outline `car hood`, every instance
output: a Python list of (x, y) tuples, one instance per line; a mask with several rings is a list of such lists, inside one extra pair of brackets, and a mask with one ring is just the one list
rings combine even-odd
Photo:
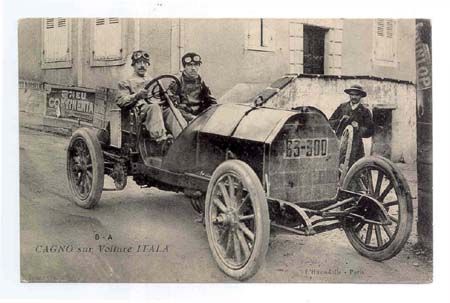
[(200, 133), (208, 134), (212, 134), (246, 140), (268, 143), (272, 141), (285, 122), (291, 117), (298, 114), (298, 112), (280, 109), (260, 107), (255, 107), (245, 104), (226, 104), (218, 106), (200, 130)]

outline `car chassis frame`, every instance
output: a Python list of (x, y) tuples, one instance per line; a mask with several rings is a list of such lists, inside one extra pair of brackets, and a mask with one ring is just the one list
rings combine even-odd
[[(76, 204), (85, 208), (93, 208), (100, 199), (102, 190), (124, 190), (128, 176), (133, 176), (135, 182), (142, 187), (155, 187), (165, 190), (185, 193), (189, 198), (195, 210), (202, 214), (213, 257), (222, 271), (235, 279), (244, 280), (253, 276), (263, 264), (269, 241), (270, 227), (300, 236), (310, 236), (340, 228), (344, 230), (352, 246), (362, 255), (377, 261), (382, 261), (393, 257), (403, 248), (411, 232), (412, 220), (412, 206), (410, 190), (405, 179), (391, 161), (378, 156), (363, 157), (349, 168), (348, 161), (353, 140), (353, 131), (350, 126), (344, 130), (340, 143), (340, 154), (344, 155), (339, 167), (340, 175), (335, 196), (331, 198), (308, 201), (287, 201), (270, 195), (270, 181), (265, 174), (262, 178), (255, 173), (253, 168), (230, 149), (224, 150), (222, 163), (213, 169), (213, 175), (202, 172), (176, 172), (163, 168), (158, 157), (143, 158), (148, 155), (138, 111), (132, 110), (129, 118), (131, 129), (120, 129), (126, 140), (119, 146), (113, 146), (111, 136), (114, 120), (105, 128), (84, 127), (77, 130), (72, 136), (67, 153), (67, 171), (70, 188)], [(146, 88), (154, 84), (153, 97), (157, 94), (168, 102), (170, 107), (174, 105), (161, 79), (168, 78), (176, 82), (176, 77), (164, 75), (153, 79)], [(104, 175), (112, 176), (116, 189), (103, 189)], [(271, 144), (264, 144), (263, 167), (270, 158)], [(260, 106), (251, 106), (245, 114), (257, 110)], [(299, 110), (307, 112), (313, 110), (307, 107)], [(393, 200), (385, 201), (387, 196), (394, 196)]]

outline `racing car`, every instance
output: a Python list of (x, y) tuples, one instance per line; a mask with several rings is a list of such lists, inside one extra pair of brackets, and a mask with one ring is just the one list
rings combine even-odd
[[(263, 264), (268, 249), (271, 228), (301, 236), (310, 236), (336, 229), (343, 229), (350, 243), (359, 254), (376, 261), (388, 260), (400, 252), (410, 235), (413, 218), (413, 210), (410, 190), (404, 177), (390, 160), (377, 156), (364, 157), (348, 168), (348, 158), (353, 134), (351, 126), (345, 129), (341, 140), (337, 137), (324, 114), (317, 108), (305, 106), (290, 110), (266, 107), (259, 102), (243, 104), (218, 104), (207, 109), (187, 125), (182, 123), (183, 131), (162, 154), (156, 154), (137, 110), (126, 111), (111, 107), (104, 112), (106, 122), (103, 127), (81, 127), (73, 133), (67, 149), (67, 175), (74, 202), (82, 208), (94, 208), (101, 199), (105, 174), (113, 178), (116, 190), (124, 189), (130, 176), (138, 185), (176, 192), (183, 192), (191, 201), (192, 205), (203, 217), (207, 236), (212, 255), (219, 268), (227, 275), (238, 280), (246, 280), (253, 276)], [(150, 81), (146, 87), (151, 92), (148, 100), (156, 99), (173, 109), (175, 105), (169, 93), (169, 86), (177, 92), (181, 86), (177, 78), (169, 75), (162, 75)]]

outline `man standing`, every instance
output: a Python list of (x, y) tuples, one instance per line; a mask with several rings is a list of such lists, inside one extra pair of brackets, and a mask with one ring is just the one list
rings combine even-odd
[(183, 71), (177, 76), (181, 83), (181, 92), (180, 97), (175, 96), (177, 100), (177, 106), (185, 119), (189, 122), (195, 118), (199, 114), (208, 108), (212, 105), (217, 103), (216, 99), (213, 97), (209, 88), (202, 79), (199, 73), (199, 69), (202, 62), (201, 58), (198, 54), (191, 52), (185, 54), (182, 58)]
[[(133, 52), (131, 59), (134, 72), (131, 78), (119, 82), (118, 86), (119, 88), (118, 95), (116, 101), (117, 105), (124, 110), (129, 110), (136, 106), (151, 139), (158, 143), (163, 144), (169, 139), (171, 139), (172, 135), (176, 137), (182, 131), (169, 107), (161, 108), (159, 104), (151, 103), (145, 101), (149, 93), (144, 87), (153, 79), (147, 75), (147, 71), (150, 65), (150, 55), (146, 51), (138, 50)], [(166, 127), (172, 133), (168, 134)]]
[(340, 104), (332, 115), (329, 120), (331, 127), (336, 131), (336, 135), (340, 138), (345, 127), (349, 125), (353, 125), (354, 133), (352, 147), (349, 163), (349, 168), (360, 158), (364, 157), (364, 148), (362, 138), (368, 138), (372, 136), (374, 132), (374, 124), (370, 110), (361, 104), (361, 99), (367, 96), (367, 94), (360, 85), (356, 84), (343, 91), (350, 96), (350, 101)]

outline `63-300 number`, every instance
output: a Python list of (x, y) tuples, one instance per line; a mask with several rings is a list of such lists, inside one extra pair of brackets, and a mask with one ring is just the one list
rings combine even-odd
[(325, 137), (324, 139), (286, 139), (284, 158), (293, 158), (314, 157), (322, 157), (327, 155), (328, 151), (328, 141)]

